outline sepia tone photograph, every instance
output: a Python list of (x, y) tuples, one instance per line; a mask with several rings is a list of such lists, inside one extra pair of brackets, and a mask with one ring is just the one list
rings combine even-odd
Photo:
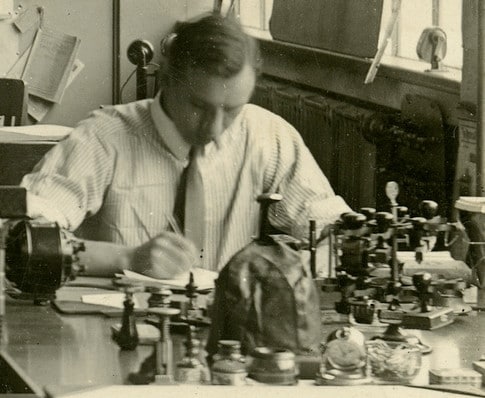
[(0, 0), (0, 396), (21, 398), (190, 397), (306, 396), (444, 398), (485, 395), (485, 158), (485, 0)]

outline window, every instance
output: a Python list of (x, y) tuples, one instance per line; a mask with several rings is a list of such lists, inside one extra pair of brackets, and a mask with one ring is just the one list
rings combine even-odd
[[(450, 68), (462, 68), (462, 37), (461, 28), (462, 0), (402, 0), (400, 13), (389, 44), (386, 49), (385, 55), (414, 60), (418, 60), (416, 52), (416, 45), (423, 30), (431, 26), (440, 26), (447, 34), (447, 52), (443, 63)], [(239, 0), (236, 6), (241, 22), (250, 33), (262, 38), (271, 38), (269, 30), (269, 21), (271, 14), (273, 0)], [(381, 28), (382, 35), (391, 16), (393, 3), (398, 0), (384, 0)]]

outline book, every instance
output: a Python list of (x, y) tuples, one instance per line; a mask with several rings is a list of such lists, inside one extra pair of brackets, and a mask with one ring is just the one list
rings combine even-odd
[(465, 196), (460, 196), (455, 202), (455, 208), (461, 210), (478, 213), (485, 213), (485, 197)]

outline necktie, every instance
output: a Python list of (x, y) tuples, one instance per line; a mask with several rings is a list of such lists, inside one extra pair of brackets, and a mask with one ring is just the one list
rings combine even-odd
[(199, 167), (200, 148), (192, 148), (189, 154), (189, 164), (184, 170), (181, 177), (177, 194), (174, 211), (174, 215), (179, 223), (184, 232), (185, 237), (192, 241), (200, 253), (201, 263), (204, 256), (204, 236), (205, 220), (204, 191), (203, 182)]

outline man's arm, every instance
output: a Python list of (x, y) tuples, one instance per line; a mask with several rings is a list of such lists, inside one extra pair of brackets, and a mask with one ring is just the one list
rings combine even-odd
[(111, 277), (116, 273), (122, 273), (124, 269), (132, 269), (132, 262), (134, 251), (134, 249), (129, 247), (109, 242), (90, 241), (84, 240), (85, 250), (78, 253), (79, 263), (85, 267), (85, 271), (82, 275), (93, 276)]
[(307, 238), (310, 218), (316, 220), (318, 234), (323, 239), (328, 233), (328, 226), (336, 221), (342, 213), (352, 210), (342, 198), (336, 194), (299, 134), (291, 125), (279, 118), (275, 118), (270, 125), (266, 139), (271, 141), (266, 144), (267, 159), (264, 177), (264, 192), (277, 192), (283, 194), (283, 200), (270, 208), (269, 219), (272, 225), (298, 238)]
[(166, 231), (137, 247), (129, 247), (109, 242), (91, 241), (84, 241), (85, 251), (77, 253), (81, 264), (86, 268), (85, 275), (92, 276), (111, 276), (126, 269), (159, 279), (169, 279), (192, 268), (196, 263), (197, 251), (192, 242), (177, 234)]

